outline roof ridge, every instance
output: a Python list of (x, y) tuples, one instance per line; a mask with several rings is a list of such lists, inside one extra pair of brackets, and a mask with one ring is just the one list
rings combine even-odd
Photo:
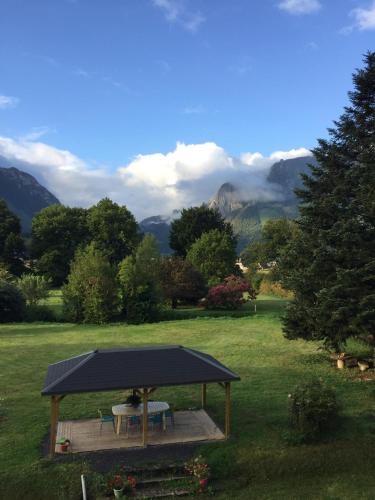
[(219, 369), (226, 372), (230, 375), (236, 377), (238, 377), (238, 375), (232, 371), (230, 370), (220, 363), (218, 364), (202, 355), (202, 354), (206, 354), (208, 356), (212, 358), (212, 356), (208, 355), (205, 353), (200, 353), (197, 351), (193, 349), (184, 347), (183, 349), (188, 351), (198, 358), (214, 366)]
[(63, 360), (58, 361), (54, 363), (49, 364), (49, 366), (54, 366), (65, 362), (69, 360), (74, 360), (72, 359), (78, 358), (83, 356), (87, 356), (91, 354), (96, 351), (89, 351), (85, 353), (84, 353), (74, 356), (71, 357)]
[[(93, 358), (97, 352), (97, 350), (89, 352), (88, 352), (86, 357), (80, 362), (62, 375), (51, 383), (46, 387), (44, 387), (42, 393), (43, 393), (50, 390), (59, 383), (65, 379), (73, 373), (79, 368), (87, 362), (88, 360)], [(74, 357), (73, 358), (68, 358), (70, 359), (74, 359)], [(79, 357), (80, 356), (75, 356), (75, 357)], [(62, 361), (66, 361), (68, 360), (64, 360)]]
[(118, 348), (98, 349), (93, 352), (104, 353), (108, 352), (131, 351), (151, 350), (172, 349), (180, 349), (180, 348), (184, 349), (184, 346), (176, 344), (162, 344), (158, 345), (150, 344), (151, 345), (140, 346), (124, 347)]

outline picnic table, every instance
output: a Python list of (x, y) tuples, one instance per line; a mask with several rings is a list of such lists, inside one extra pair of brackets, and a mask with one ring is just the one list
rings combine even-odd
[[(123, 416), (127, 417), (136, 416), (143, 416), (143, 404), (138, 405), (140, 406), (135, 407), (124, 404), (112, 406), (112, 412), (115, 417), (116, 421), (116, 432), (119, 436)], [(170, 408), (168, 403), (164, 402), (156, 401), (150, 401), (147, 406), (148, 414), (150, 415), (160, 413), (162, 413), (163, 425), (163, 430), (166, 431), (166, 417), (165, 412)]]

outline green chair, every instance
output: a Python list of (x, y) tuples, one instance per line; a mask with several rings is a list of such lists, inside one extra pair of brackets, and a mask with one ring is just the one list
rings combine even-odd
[(157, 414), (153, 414), (148, 417), (148, 423), (151, 424), (152, 428), (152, 431), (154, 431), (154, 427), (157, 426), (160, 428), (161, 428), (163, 423), (162, 414), (160, 413), (155, 413)]
[(115, 429), (114, 420), (114, 416), (112, 415), (103, 415), (102, 411), (98, 409), (98, 411), (97, 409), (100, 419), (100, 432), (101, 434), (102, 430), (103, 423), (112, 423), (114, 431)]

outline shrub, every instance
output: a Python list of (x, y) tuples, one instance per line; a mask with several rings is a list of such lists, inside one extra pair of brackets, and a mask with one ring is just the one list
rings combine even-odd
[(224, 282), (210, 289), (206, 298), (205, 306), (209, 309), (216, 309), (233, 310), (241, 308), (242, 305), (249, 300), (256, 298), (256, 293), (251, 284), (247, 281), (241, 278), (232, 275), (226, 278)]
[(36, 305), (40, 301), (44, 299), (48, 298), (50, 285), (50, 280), (45, 277), (34, 274), (23, 274), (17, 281), (18, 288), (20, 289), (24, 296), (28, 305)]
[(25, 312), (25, 322), (55, 322), (57, 319), (54, 313), (48, 306), (42, 305), (27, 305)]
[(62, 288), (63, 294), (64, 314), (68, 320), (76, 322), (97, 323), (105, 323), (114, 317), (118, 310), (118, 289), (114, 270), (104, 255), (91, 244), (84, 249), (78, 250), (74, 259), (71, 265), (71, 269), (68, 279), (68, 283)]
[(24, 317), (25, 311), (25, 299), (23, 295), (19, 289), (14, 285), (5, 281), (0, 281), (0, 322), (4, 323), (9, 322), (21, 321)]
[(339, 409), (335, 394), (333, 390), (325, 385), (321, 379), (314, 379), (308, 382), (302, 383), (296, 386), (292, 394), (289, 395), (289, 402), (290, 424), (293, 431), (300, 437), (301, 441), (308, 442), (317, 441), (326, 431), (330, 429), (337, 423)]

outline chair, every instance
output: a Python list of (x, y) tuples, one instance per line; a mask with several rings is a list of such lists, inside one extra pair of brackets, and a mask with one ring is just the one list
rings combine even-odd
[(127, 417), (126, 418), (126, 430), (128, 437), (129, 435), (129, 430), (133, 428), (137, 428), (138, 431), (140, 431), (141, 424), (141, 420), (140, 416), (129, 416)]
[(113, 415), (103, 415), (102, 411), (98, 409), (98, 411), (97, 409), (100, 419), (100, 432), (101, 434), (102, 430), (103, 423), (107, 423), (108, 422), (112, 423), (113, 427), (114, 431), (115, 430), (114, 417)]
[(150, 423), (152, 427), (152, 431), (154, 430), (154, 426), (157, 425), (160, 427), (161, 427), (163, 423), (162, 414), (160, 413), (155, 413), (157, 414), (150, 415), (148, 418), (149, 425)]
[(172, 409), (171, 408), (165, 411), (165, 418), (170, 420), (171, 425), (174, 426), (175, 422), (174, 421), (174, 413)]

